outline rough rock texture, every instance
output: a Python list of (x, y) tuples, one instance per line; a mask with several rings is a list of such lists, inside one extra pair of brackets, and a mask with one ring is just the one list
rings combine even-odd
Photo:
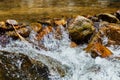
[(33, 31), (34, 30), (36, 32), (40, 32), (42, 28), (42, 25), (39, 23), (31, 23), (31, 27)]
[(17, 54), (4, 51), (0, 51), (0, 80), (48, 80), (49, 71), (48, 70), (47, 66), (42, 63), (43, 62), (32, 60), (34, 59), (30, 59), (28, 56), (21, 54)]
[(82, 16), (77, 16), (68, 26), (68, 31), (70, 36), (72, 40), (73, 41), (77, 43), (88, 42), (89, 39), (93, 33), (95, 29), (93, 26), (92, 20), (91, 22), (89, 19), (88, 19)]
[(112, 23), (119, 23), (120, 22), (118, 18), (115, 16), (111, 14), (107, 13), (102, 13), (97, 15), (99, 20), (106, 21)]
[(103, 57), (101, 58), (105, 58), (108, 57), (112, 55), (112, 52), (107, 48), (100, 43), (96, 42), (92, 43), (90, 43), (85, 50), (88, 52), (90, 52), (92, 57), (94, 58), (98, 56)]

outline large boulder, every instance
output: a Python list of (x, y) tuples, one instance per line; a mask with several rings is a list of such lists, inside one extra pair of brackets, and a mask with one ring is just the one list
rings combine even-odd
[(34, 60), (25, 55), (22, 54), (12, 53), (4, 51), (0, 51), (0, 80), (48, 80), (49, 78), (48, 79), (49, 72), (48, 67), (41, 62), (39, 61)]
[(95, 30), (94, 26), (93, 25), (92, 21), (82, 16), (77, 16), (74, 20), (73, 19), (71, 23), (70, 21), (70, 24), (68, 26), (68, 31), (70, 36), (72, 40), (73, 41), (77, 43), (88, 42), (88, 41)]

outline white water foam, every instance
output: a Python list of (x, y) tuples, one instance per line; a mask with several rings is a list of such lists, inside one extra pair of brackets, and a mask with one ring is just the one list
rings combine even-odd
[[(70, 42), (71, 42), (68, 35), (67, 30), (66, 32), (62, 26), (61, 25), (62, 35), (62, 39), (60, 40), (55, 39), (54, 37), (54, 33), (51, 33), (45, 36), (44, 37), (43, 41), (42, 41), (45, 47), (49, 49), (48, 51), (41, 49), (36, 49), (37, 46), (30, 43), (19, 41), (10, 41), (12, 42), (5, 47), (6, 48), (1, 47), (1, 50), (4, 50), (18, 53), (22, 53), (26, 54), (31, 57), (35, 59), (39, 60), (39, 54), (42, 54), (50, 57), (60, 62), (63, 66), (67, 66), (68, 67), (67, 72), (65, 76), (66, 77), (61, 77), (56, 73), (51, 71), (51, 77), (50, 75), (51, 80), (120, 80), (120, 61), (112, 58), (108, 59), (98, 57), (95, 59), (91, 58), (91, 56), (83, 51), (83, 47), (84, 48), (87, 46), (85, 45), (81, 45), (75, 48), (71, 48), (70, 46)], [(119, 56), (120, 54), (120, 49), (118, 48), (114, 49), (114, 47), (109, 47), (109, 49), (115, 54), (113, 55)], [(35, 42), (36, 44), (38, 43), (34, 38), (35, 34), (36, 33), (32, 32), (30, 37), (31, 41)]]

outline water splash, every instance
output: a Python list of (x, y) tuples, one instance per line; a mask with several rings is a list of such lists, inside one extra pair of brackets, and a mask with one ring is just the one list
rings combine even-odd
[[(120, 61), (112, 58), (108, 59), (105, 59), (98, 57), (95, 59), (91, 58), (91, 56), (83, 51), (83, 47), (84, 48), (87, 46), (85, 45), (79, 46), (75, 48), (71, 48), (70, 45), (71, 40), (70, 42), (69, 36), (67, 31), (65, 31), (64, 27), (60, 26), (61, 28), (62, 35), (62, 39), (59, 40), (54, 38), (54, 30), (49, 34), (45, 36), (44, 37), (42, 41), (45, 47), (49, 49), (50, 50), (39, 49), (35, 48), (38, 46), (30, 43), (19, 41), (20, 40), (14, 41), (10, 41), (12, 42), (5, 47), (6, 48), (1, 47), (2, 50), (4, 50), (19, 53), (19, 52), (22, 53), (26, 54), (31, 57), (37, 60), (41, 60), (42, 57), (39, 57), (40, 54), (48, 56), (61, 63), (62, 66), (67, 66), (67, 72), (65, 76), (66, 77), (60, 77), (60, 76), (56, 71), (52, 70), (50, 71), (51, 75), (51, 77), (50, 75), (51, 80), (119, 80), (120, 78)], [(120, 55), (120, 50), (118, 46), (116, 49), (112, 46), (108, 48), (115, 54), (113, 55)], [(36, 41), (35, 38), (36, 33), (35, 32), (31, 32), (29, 39), (36, 44), (40, 43)], [(51, 65), (57, 67), (55, 66), (57, 65), (53, 64)], [(20, 63), (18, 66), (20, 67)], [(43, 61), (46, 63), (48, 62)]]

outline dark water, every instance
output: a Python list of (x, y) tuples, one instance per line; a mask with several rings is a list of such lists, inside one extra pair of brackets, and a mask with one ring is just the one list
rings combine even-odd
[(24, 21), (24, 20), (27, 21), (25, 20), (35, 21), (42, 17), (56, 17), (67, 16), (84, 15), (92, 15), (105, 12), (112, 13), (118, 10), (119, 8), (120, 10), (120, 0), (0, 0), (0, 20), (4, 20), (8, 18), (11, 18)]

